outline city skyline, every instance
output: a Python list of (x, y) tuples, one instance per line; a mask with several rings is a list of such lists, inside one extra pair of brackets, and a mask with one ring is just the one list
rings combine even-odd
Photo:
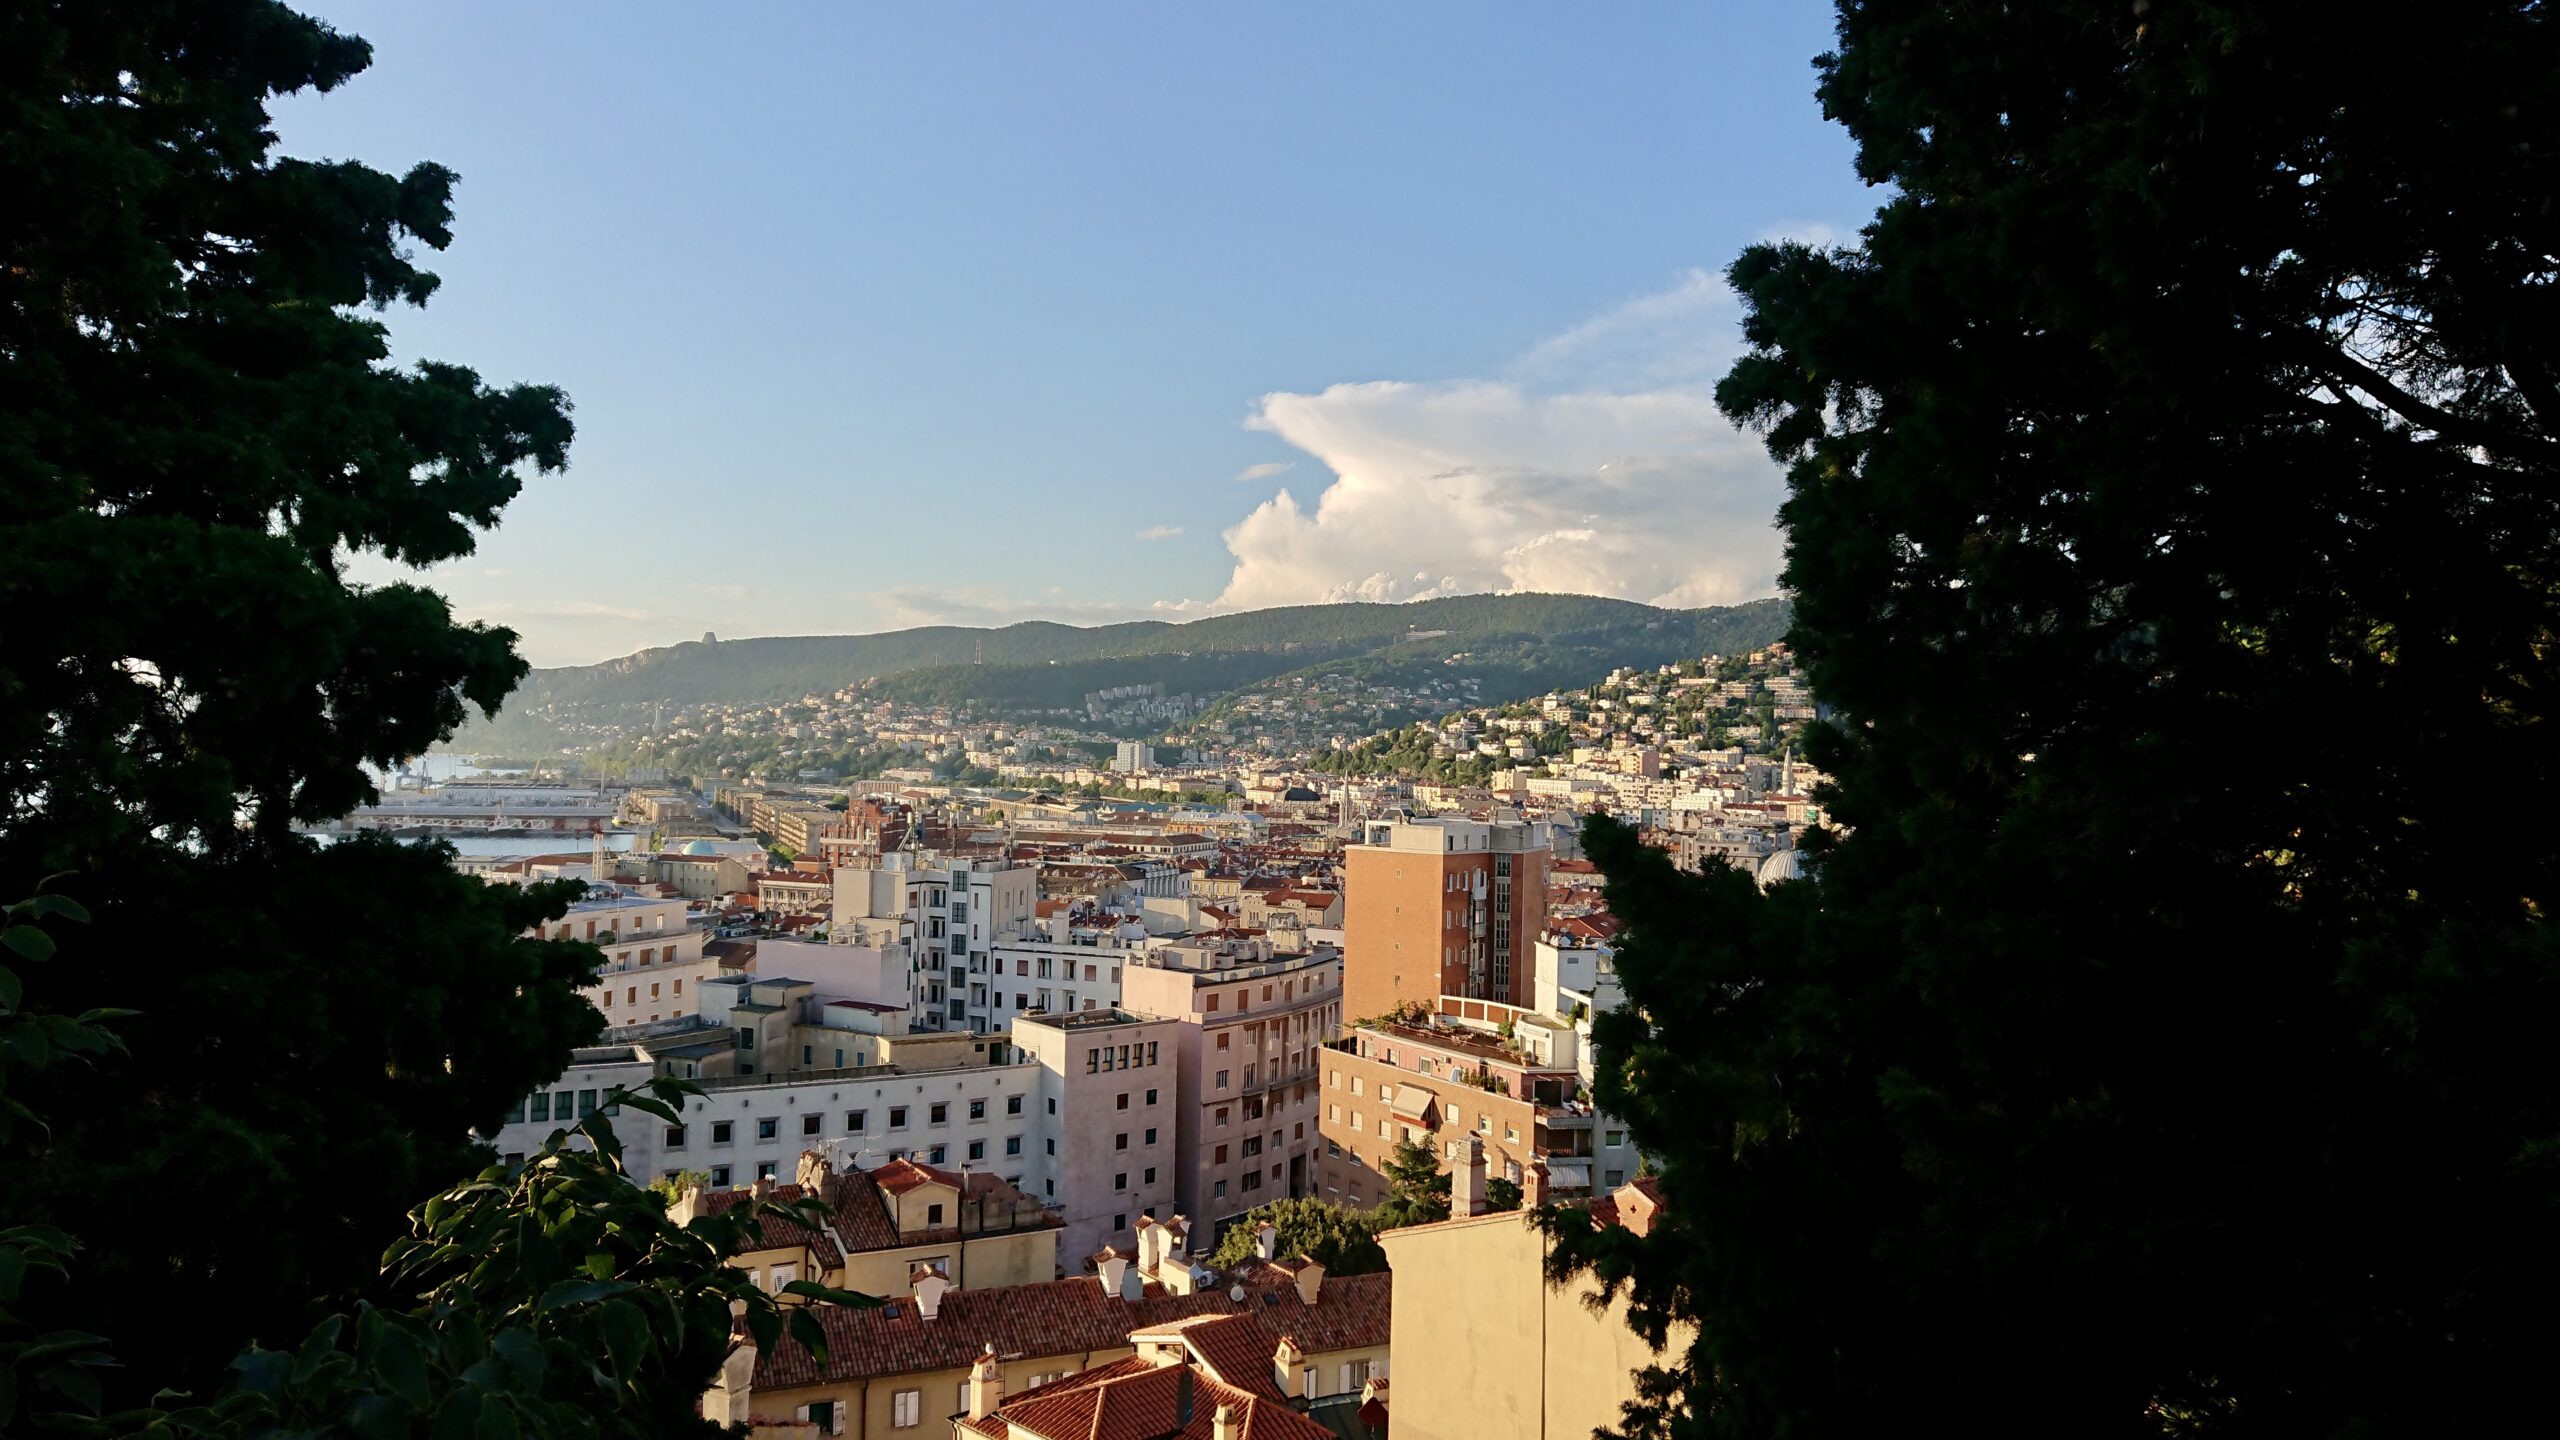
[[(1772, 593), (1776, 468), (1715, 412), (1708, 391), (1737, 340), (1720, 266), (1754, 239), (1843, 237), (1874, 203), (1807, 91), (1826, 17), (1654, 9), (1600, 17), (1495, 15), (1457, 31), (1419, 14), (1233, 17), (1121, 9), (980, 17), (789, 12), (750, 34), (690, 29), (673, 13), (617, 14), (610, 25), (461, 5), (422, 12), (346, 2), (320, 13), (376, 45), (376, 66), (338, 91), (276, 106), (283, 151), (398, 167), (431, 158), (461, 173), (454, 247), (425, 261), (446, 281), (429, 309), (386, 314), (398, 357), (463, 359), (495, 381), (539, 378), (569, 390), (581, 429), (568, 475), (534, 480), (474, 556), (424, 574), (466, 616), (515, 627), (535, 665), (582, 664), (685, 639), (1056, 619), (1081, 624), (1311, 602), (1516, 589), (1573, 591), (1678, 605), (1730, 603)], [(640, 513), (686, 514), (698, 547), (771, 520), (795, 537), (757, 564), (693, 555), (664, 578), (596, 587), (575, 557), (631, 542)], [(773, 82), (777, 53), (817, 77)], [(1667, 176), (1662, 156), (1717, 156)]]

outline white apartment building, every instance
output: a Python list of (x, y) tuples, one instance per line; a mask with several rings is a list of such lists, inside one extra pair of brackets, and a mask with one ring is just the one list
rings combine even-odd
[(1010, 1025), (1031, 1014), (1067, 1014), (1116, 1008), (1120, 1003), (1122, 966), (1137, 953), (1145, 937), (1140, 929), (1134, 937), (1111, 930), (1069, 931), (1067, 939), (1053, 939), (1037, 932), (999, 940), (990, 948), (990, 1012), (1000, 1023)]
[(1013, 1042), (1040, 1072), (1041, 1142), (1021, 1183), (1026, 1192), (1060, 1208), (1069, 1219), (1061, 1253), (1070, 1265), (1108, 1245), (1130, 1250), (1135, 1244), (1137, 1221), (1171, 1219), (1177, 1198), (1177, 1091), (1181, 1022), (1105, 1007), (1068, 1014), (1029, 1014), (1014, 1021)]
[(905, 943), (912, 958), (910, 1003), (913, 1026), (919, 1030), (1002, 1031), (1007, 1020), (997, 1004), (991, 954), (996, 941), (1032, 935), (1037, 893), (1036, 868), (1004, 862), (954, 859), (934, 868), (908, 852), (891, 852), (877, 867), (836, 870), (831, 938), (861, 944)]

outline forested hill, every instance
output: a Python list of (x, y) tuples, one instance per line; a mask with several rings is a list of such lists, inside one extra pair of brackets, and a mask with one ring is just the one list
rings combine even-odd
[[(1180, 623), (1146, 621), (1088, 628), (1033, 621), (995, 629), (937, 626), (868, 635), (783, 637), (684, 643), (590, 666), (535, 671), (508, 704), (510, 712), (547, 707), (712, 701), (749, 702), (827, 693), (865, 680), (940, 667), (1022, 667), (1140, 657), (1165, 657), (1171, 670), (1213, 670), (1232, 684), (1331, 658), (1368, 655), (1422, 639), (1453, 652), (1527, 639), (1591, 652), (1596, 660), (1623, 649), (1622, 663), (1755, 647), (1777, 638), (1787, 626), (1787, 607), (1777, 599), (1699, 610), (1669, 610), (1588, 595), (1469, 595), (1405, 604), (1345, 603), (1253, 611)], [(1108, 666), (1113, 684), (1142, 680), (1148, 666)], [(959, 683), (960, 677), (941, 676), (936, 690)]]

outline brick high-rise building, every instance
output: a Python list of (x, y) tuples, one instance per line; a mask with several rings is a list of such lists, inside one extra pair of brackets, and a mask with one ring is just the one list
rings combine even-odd
[(1439, 995), (1450, 994), (1525, 1006), (1534, 1003), (1533, 945), (1544, 924), (1547, 869), (1553, 854), (1542, 829), (1499, 812), (1493, 821), (1446, 817), (1372, 820), (1345, 853), (1345, 1007), (1348, 1017), (1373, 1018), (1409, 1001), (1433, 1008)]

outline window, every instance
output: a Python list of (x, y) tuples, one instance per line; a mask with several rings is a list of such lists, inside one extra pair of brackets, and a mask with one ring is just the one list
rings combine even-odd
[(983, 1160), (985, 1156), (985, 1142), (981, 1140), (973, 1140), (968, 1142), (967, 1149), (967, 1158), (971, 1160)]
[(893, 1393), (892, 1422), (894, 1428), (909, 1428), (920, 1425), (921, 1401), (921, 1391), (917, 1389), (905, 1389)]
[(802, 1116), (802, 1135), (807, 1136), (817, 1136), (821, 1134), (823, 1118), (819, 1113), (813, 1111)]
[(1129, 1135), (1125, 1132), (1120, 1132), (1115, 1135), (1114, 1151), (1125, 1151), (1129, 1146)]
[(1257, 1171), (1245, 1174), (1242, 1179), (1242, 1190), (1251, 1191), (1259, 1189), (1261, 1184), (1261, 1174)]
[(762, 1180), (771, 1180), (777, 1177), (777, 1162), (771, 1161), (758, 1162), (757, 1171), (757, 1179)]
[(1229, 1188), (1226, 1180), (1221, 1179), (1214, 1182), (1213, 1187), (1213, 1198), (1225, 1198), (1228, 1194)]
[(1157, 1143), (1158, 1131), (1156, 1127), (1148, 1127), (1143, 1133), (1143, 1143), (1151, 1146)]
[(756, 1122), (758, 1139), (763, 1141), (778, 1138), (778, 1117), (761, 1117)]
[(1125, 1111), (1129, 1109), (1130, 1095), (1126, 1092), (1121, 1092), (1117, 1095), (1115, 1108), (1120, 1111)]
[(836, 1424), (834, 1401), (816, 1401), (806, 1407), (808, 1417), (818, 1434), (829, 1434), (840, 1433)]
[(1621, 1169), (1610, 1169), (1604, 1172), (1604, 1183), (1609, 1189), (1614, 1190), (1625, 1184), (1625, 1172)]
[(1005, 1154), (1009, 1156), (1019, 1156), (1022, 1152), (1022, 1139), (1018, 1135), (1005, 1139)]
[[(1153, 1106), (1159, 1102), (1159, 1090), (1150, 1087), (1145, 1093), (1145, 1104)], [(1151, 1063), (1153, 1063), (1152, 1056), (1153, 1046), (1151, 1045)]]
[(862, 1134), (867, 1128), (867, 1112), (862, 1110), (846, 1111), (845, 1124), (846, 1134)]
[(727, 1188), (731, 1183), (731, 1168), (726, 1165), (715, 1165), (710, 1169), (711, 1183), (715, 1188)]
[(1150, 1185), (1156, 1184), (1157, 1174), (1157, 1167), (1147, 1167), (1143, 1172), (1143, 1183)]
[(1350, 1124), (1355, 1132), (1362, 1130), (1363, 1125), (1362, 1113), (1355, 1110), (1350, 1114)]
[(907, 1127), (908, 1110), (906, 1106), (892, 1106), (889, 1112), (889, 1128), (893, 1130), (901, 1130)]
[(1228, 1089), (1230, 1085), (1230, 1074), (1228, 1070), (1220, 1069), (1215, 1074), (1215, 1089)]
[(1229, 1146), (1221, 1144), (1215, 1147), (1213, 1157), (1213, 1163), (1223, 1165), (1229, 1162)]
[(928, 1163), (937, 1166), (947, 1164), (947, 1145), (938, 1144), (931, 1147), (928, 1156)]
[(1214, 1112), (1214, 1122), (1217, 1127), (1224, 1127), (1230, 1123), (1230, 1107), (1220, 1105)]
[(1007, 1106), (1006, 1113), (1010, 1116), (1020, 1116), (1023, 1112), (1024, 1097), (1017, 1095), (1007, 1097)]
[(1118, 1172), (1114, 1174), (1114, 1191), (1125, 1191), (1128, 1187), (1128, 1176), (1126, 1172)]
[(679, 1124), (665, 1127), (664, 1148), (671, 1149), (684, 1149), (687, 1131), (685, 1126)]
[(1220, 996), (1216, 993), (1211, 993), (1206, 996), (1203, 1008), (1205, 1012), (1217, 1012), (1220, 1008)]
[(1125, 1213), (1113, 1215), (1113, 1228), (1115, 1232), (1127, 1229)]
[(947, 1123), (948, 1113), (948, 1102), (933, 1102), (929, 1108), (929, 1123), (936, 1125), (942, 1125)]
[(712, 1124), (711, 1141), (715, 1144), (729, 1144), (732, 1140), (733, 1121), (717, 1121)]
[(1087, 1074), (1099, 1073), (1101, 1053), (1098, 1048), (1088, 1048)]
[(1262, 1139), (1258, 1136), (1246, 1137), (1242, 1142), (1242, 1154), (1247, 1157), (1253, 1157), (1261, 1154), (1263, 1147)]
[(1056, 1142), (1054, 1137), (1044, 1138), (1045, 1153), (1052, 1156), (1056, 1155)]
[(986, 1101), (980, 1097), (968, 1101), (968, 1119), (973, 1120), (982, 1120), (986, 1118)]
[(1222, 1031), (1217, 1035), (1215, 1049), (1223, 1051), (1230, 1049), (1231, 1033)]
[(943, 1225), (945, 1208), (941, 1203), (934, 1203), (927, 1206), (927, 1223), (929, 1227), (938, 1228)]

